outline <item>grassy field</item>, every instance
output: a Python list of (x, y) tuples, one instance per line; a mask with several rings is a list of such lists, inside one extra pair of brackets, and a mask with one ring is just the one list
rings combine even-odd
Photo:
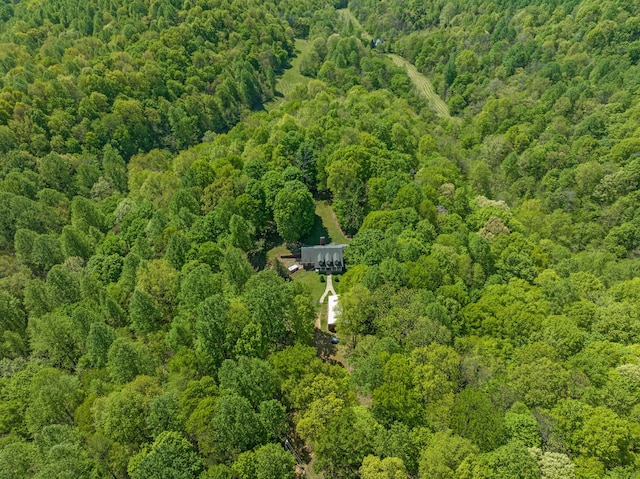
[(395, 54), (388, 54), (388, 55), (396, 65), (405, 68), (409, 77), (412, 81), (420, 93), (428, 99), (433, 109), (438, 116), (449, 119), (451, 118), (449, 110), (446, 104), (434, 90), (430, 81), (422, 74), (418, 72), (415, 66), (405, 59)]
[(316, 202), (316, 207), (315, 211), (316, 217), (320, 218), (325, 231), (328, 235), (327, 242), (332, 242), (342, 244), (348, 244), (351, 240), (345, 236), (339, 226), (332, 207), (324, 200), (320, 200)]
[(298, 83), (307, 84), (312, 78), (304, 76), (300, 73), (299, 66), (302, 57), (309, 49), (309, 41), (302, 39), (296, 39), (295, 42), (296, 57), (291, 62), (291, 68), (287, 69), (283, 75), (278, 81), (277, 90), (286, 96), (292, 89), (294, 85)]
[[(442, 118), (452, 119), (447, 105), (434, 90), (430, 81), (422, 74), (418, 72), (415, 66), (405, 59), (395, 54), (388, 54), (389, 58), (398, 66), (405, 68), (409, 77), (419, 92), (428, 99), (435, 113)], [(355, 28), (361, 31), (361, 38), (370, 42), (372, 38), (363, 28), (353, 13), (347, 8), (338, 10), (344, 22), (350, 21)]]
[(312, 78), (304, 76), (300, 73), (299, 66), (302, 57), (309, 49), (309, 44), (308, 40), (300, 39), (295, 39), (295, 45), (296, 57), (293, 58), (291, 62), (291, 67), (286, 70), (283, 75), (278, 78), (276, 86), (277, 97), (264, 105), (266, 110), (271, 110), (283, 102), (285, 97), (289, 94), (295, 85), (299, 83), (306, 85)]
[(352, 12), (348, 8), (338, 10), (338, 12), (341, 16), (342, 20), (346, 23), (347, 22), (351, 22), (354, 27), (361, 32), (361, 38), (369, 42), (372, 38), (366, 30), (362, 26), (358, 20)]
[(310, 287), (312, 297), (315, 303), (317, 303), (319, 307), (323, 307), (326, 308), (326, 305), (320, 305), (318, 302), (325, 290), (326, 284), (325, 282), (321, 282), (320, 279), (321, 275), (313, 271), (302, 270), (294, 273), (292, 277), (294, 281), (304, 283)]
[(285, 245), (280, 245), (275, 247), (268, 251), (267, 256), (269, 259), (274, 258), (280, 255), (290, 254), (290, 252), (286, 247)]

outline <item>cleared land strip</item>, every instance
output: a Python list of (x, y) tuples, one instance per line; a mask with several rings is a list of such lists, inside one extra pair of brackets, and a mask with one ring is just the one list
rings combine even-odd
[(396, 65), (406, 68), (408, 75), (420, 93), (421, 93), (430, 101), (433, 108), (437, 114), (441, 117), (450, 119), (451, 117), (447, 105), (436, 92), (435, 92), (431, 83), (424, 75), (417, 71), (416, 67), (404, 58), (394, 54), (388, 54), (388, 55)]
[(275, 97), (264, 105), (266, 110), (270, 111), (283, 103), (284, 99), (291, 91), (296, 84), (301, 83), (305, 85), (312, 79), (301, 74), (299, 68), (300, 61), (304, 53), (308, 51), (310, 44), (308, 40), (300, 39), (295, 39), (295, 45), (296, 55), (291, 61), (291, 67), (287, 69), (277, 80), (276, 87), (276, 91), (279, 95)]
[[(397, 54), (387, 54), (397, 66), (406, 68), (408, 75), (420, 93), (428, 99), (435, 113), (442, 118), (450, 119), (452, 118), (446, 104), (434, 90), (432, 85), (425, 75), (420, 73), (412, 63)], [(366, 41), (371, 41), (372, 37), (364, 29), (353, 13), (347, 8), (339, 10), (342, 17), (345, 22), (350, 21), (354, 27), (360, 30), (362, 39)]]
[(348, 8), (344, 8), (337, 11), (342, 15), (343, 20), (346, 22), (350, 21), (354, 27), (361, 31), (361, 36), (363, 40), (369, 41), (373, 38), (369, 34), (363, 27), (359, 21), (355, 16)]

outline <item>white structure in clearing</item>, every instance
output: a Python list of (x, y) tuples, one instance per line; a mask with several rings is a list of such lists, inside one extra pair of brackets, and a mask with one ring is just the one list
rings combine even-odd
[(338, 304), (338, 295), (332, 295), (328, 297), (328, 305), (327, 326), (329, 331), (335, 332), (336, 317)]
[(290, 275), (291, 274), (299, 270), (300, 269), (300, 265), (299, 264), (295, 264), (293, 265), (288, 267), (288, 271)]

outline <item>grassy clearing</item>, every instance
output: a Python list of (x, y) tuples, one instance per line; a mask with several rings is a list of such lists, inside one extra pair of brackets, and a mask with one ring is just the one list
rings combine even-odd
[(351, 240), (345, 236), (338, 224), (335, 214), (331, 206), (325, 200), (320, 200), (316, 202), (316, 208), (315, 212), (317, 217), (320, 217), (325, 230), (328, 234), (327, 241), (342, 244), (348, 244)]
[(269, 102), (264, 104), (265, 109), (269, 110), (273, 109), (282, 103), (287, 95), (291, 92), (294, 86), (299, 83), (306, 85), (312, 79), (301, 74), (299, 68), (300, 63), (302, 56), (309, 50), (310, 45), (308, 40), (300, 39), (295, 39), (295, 48), (296, 56), (292, 59), (290, 68), (286, 69), (282, 76), (278, 78), (276, 86), (276, 97)]
[(321, 275), (313, 271), (302, 270), (294, 273), (292, 277), (294, 281), (303, 283), (309, 286), (313, 300), (320, 307), (326, 308), (326, 305), (320, 305), (318, 302), (320, 298), (325, 291), (326, 283), (320, 281), (320, 277)]
[[(435, 92), (431, 83), (426, 76), (417, 71), (416, 67), (404, 58), (394, 54), (388, 54), (388, 57), (398, 66), (405, 68), (409, 77), (412, 81), (420, 93), (428, 99), (435, 113), (442, 118), (452, 119), (447, 105)], [(361, 37), (365, 40), (369, 41), (373, 38), (363, 28), (353, 13), (348, 8), (339, 10), (340, 14), (344, 22), (350, 22), (356, 29), (361, 31)]]
[(278, 81), (277, 90), (286, 96), (292, 89), (295, 84), (300, 83), (306, 85), (312, 78), (305, 76), (300, 73), (299, 67), (302, 56), (307, 53), (310, 47), (308, 40), (300, 39), (296, 39), (295, 42), (296, 57), (291, 61), (291, 68), (287, 69), (283, 75)]
[(352, 12), (348, 8), (337, 10), (340, 15), (342, 20), (346, 23), (350, 22), (357, 30), (361, 32), (361, 37), (363, 40), (370, 41), (372, 38), (370, 34), (366, 31), (358, 20)]
[[(332, 208), (326, 201), (320, 200), (316, 202), (314, 225), (310, 233), (301, 240), (302, 244), (312, 245), (316, 245), (320, 243), (320, 237), (325, 237), (327, 242), (334, 242), (342, 244), (348, 244), (351, 240), (346, 237), (340, 228)], [(321, 275), (313, 271), (302, 271), (295, 272), (292, 276), (293, 281), (298, 281), (308, 285), (310, 288), (313, 300), (317, 303), (325, 290), (326, 283), (320, 281)], [(272, 259), (277, 258), (287, 268), (297, 262), (292, 258), (280, 258), (281, 255), (287, 255), (291, 253), (284, 243), (273, 248), (267, 252), (267, 258)], [(326, 314), (325, 312), (323, 317), (324, 325), (326, 331)], [(317, 305), (326, 309), (326, 305)]]
[(290, 252), (286, 247), (284, 244), (280, 245), (273, 248), (267, 252), (267, 257), (270, 258), (274, 258), (278, 256), (283, 255), (290, 254)]
[(432, 108), (436, 114), (442, 118), (451, 119), (451, 115), (446, 104), (434, 90), (430, 81), (422, 74), (418, 72), (415, 66), (405, 59), (395, 54), (387, 54), (397, 66), (405, 68), (409, 77), (412, 81), (420, 93), (428, 99)]

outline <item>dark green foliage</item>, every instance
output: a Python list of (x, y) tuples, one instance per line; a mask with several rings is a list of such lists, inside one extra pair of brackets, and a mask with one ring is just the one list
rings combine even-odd
[(132, 329), (141, 335), (147, 334), (157, 330), (161, 325), (162, 317), (155, 304), (153, 297), (143, 291), (136, 289), (131, 296), (129, 308), (131, 325)]
[(172, 431), (179, 432), (183, 430), (182, 418), (180, 415), (180, 410), (179, 399), (177, 395), (172, 393), (166, 393), (153, 398), (149, 406), (149, 414), (147, 418), (147, 424), (152, 434), (156, 437), (164, 431)]
[(150, 374), (153, 370), (152, 360), (143, 346), (124, 338), (118, 338), (113, 342), (109, 348), (107, 356), (107, 369), (114, 382), (122, 384), (130, 381), (140, 374)]
[(107, 362), (109, 349), (116, 337), (115, 333), (111, 327), (101, 322), (96, 322), (91, 324), (86, 342), (87, 356), (89, 360), (94, 367), (100, 368), (105, 366)]
[(503, 419), (500, 411), (496, 409), (487, 395), (481, 391), (471, 388), (467, 388), (457, 396), (456, 401), (452, 409), (451, 428), (457, 434), (470, 440), (483, 451), (491, 451), (501, 444), (504, 438), (503, 427)]
[(232, 392), (248, 399), (255, 408), (263, 402), (274, 398), (277, 386), (275, 373), (267, 362), (256, 358), (248, 358), (244, 356), (240, 356), (237, 363), (232, 360), (227, 360), (222, 363), (218, 373), (221, 388), (226, 389)]
[(63, 253), (66, 257), (75, 256), (80, 257), (85, 260), (88, 260), (92, 254), (93, 249), (91, 244), (85, 235), (72, 226), (65, 226), (62, 232), (60, 240)]

